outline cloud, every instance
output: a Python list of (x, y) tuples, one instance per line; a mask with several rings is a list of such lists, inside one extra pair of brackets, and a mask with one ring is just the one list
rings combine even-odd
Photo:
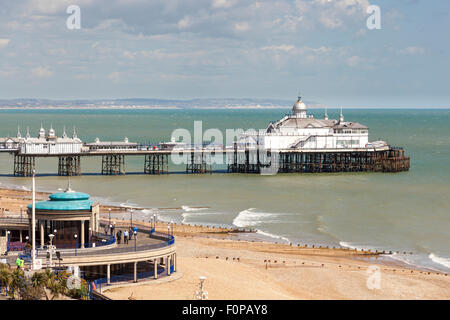
[(188, 28), (191, 24), (190, 18), (187, 16), (186, 16), (177, 23), (178, 29), (183, 30)]
[(290, 51), (294, 49), (296, 47), (292, 45), (278, 45), (276, 46), (266, 46), (261, 48), (261, 50), (266, 51), (266, 50), (275, 51)]
[(53, 73), (48, 67), (44, 67), (40, 66), (31, 70), (31, 73), (33, 77), (40, 78), (48, 78), (52, 76), (53, 74)]
[(234, 2), (235, 1), (227, 0), (214, 0), (212, 6), (214, 8), (228, 8), (232, 6), (233, 6)]
[(7, 39), (3, 38), (1, 39), (0, 40), (0, 48), (2, 48), (8, 46), (9, 42), (10, 44), (10, 39)]
[(415, 46), (411, 46), (403, 49), (397, 50), (397, 53), (401, 55), (421, 55), (425, 54), (426, 50), (424, 48)]
[(249, 29), (249, 25), (248, 22), (238, 22), (234, 24), (234, 30), (238, 32), (243, 32), (248, 30)]
[(108, 80), (109, 78), (112, 82), (117, 83), (120, 81), (121, 77), (121, 73), (119, 72), (113, 72), (108, 75)]

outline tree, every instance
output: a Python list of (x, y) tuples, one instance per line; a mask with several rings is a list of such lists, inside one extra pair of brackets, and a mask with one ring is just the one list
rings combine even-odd
[(20, 296), (26, 285), (23, 271), (20, 269), (16, 269), (10, 273), (10, 283), (9, 285), (10, 289), (8, 293), (11, 298), (15, 300), (16, 294), (17, 293), (18, 293), (20, 298)]
[[(52, 297), (51, 300), (54, 300), (54, 298), (66, 293), (67, 289), (66, 280), (64, 279), (59, 279), (50, 269), (46, 269), (45, 273), (46, 277), (46, 282), (45, 287), (52, 293)], [(46, 296), (47, 300), (49, 299), (46, 293)]]
[(0, 264), (0, 286), (4, 286), (6, 288), (6, 292), (8, 292), (11, 278), (11, 272), (7, 266), (3, 264)]

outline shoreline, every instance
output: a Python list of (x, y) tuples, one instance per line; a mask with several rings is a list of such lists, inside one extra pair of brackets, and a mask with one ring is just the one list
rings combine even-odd
[[(293, 243), (287, 238), (272, 234), (256, 229), (233, 226), (225, 224), (219, 225), (214, 225), (210, 223), (205, 223), (191, 224), (182, 222), (174, 225), (181, 225), (191, 230), (188, 234), (194, 234), (198, 237), (203, 238), (215, 237), (211, 234), (217, 234), (230, 233), (234, 235), (233, 241), (244, 241), (280, 245), (290, 245), (294, 247), (298, 247), (327, 250), (341, 250), (351, 252), (363, 252), (370, 255), (375, 255), (382, 258), (387, 264), (405, 268), (411, 268), (417, 271), (448, 274), (449, 270), (417, 265), (400, 258), (394, 258), (395, 255), (414, 255), (414, 252), (402, 252), (391, 248), (390, 250), (378, 250), (368, 246), (365, 248), (353, 247), (340, 244), (303, 242), (301, 243)], [(100, 212), (103, 219), (107, 216), (109, 207), (112, 214), (126, 214), (128, 209), (132, 209), (136, 211), (151, 210), (161, 211), (174, 210), (183, 210), (183, 206), (170, 208), (161, 208), (143, 207), (131, 205), (122, 205), (115, 201), (102, 201), (101, 197), (97, 197), (100, 207)], [(26, 207), (31, 201), (31, 191), (19, 186), (8, 185), (7, 187), (0, 185), (0, 202), (5, 198), (4, 193), (8, 194), (12, 192), (18, 192), (7, 197), (20, 198), (24, 201), (30, 201), (23, 205), (24, 214), (26, 214)], [(54, 192), (46, 191), (36, 191), (36, 201), (47, 200), (49, 195)], [(165, 232), (170, 221), (160, 217), (158, 223), (160, 223), (165, 227), (157, 231)], [(137, 214), (135, 221), (145, 222)], [(20, 209), (19, 205), (14, 207), (18, 216)], [(188, 208), (202, 209), (206, 209), (209, 207), (199, 207), (195, 206)], [(117, 218), (111, 218), (117, 221), (126, 219), (122, 217), (121, 219)], [(3, 210), (0, 210), (0, 218), (4, 214)]]
[[(131, 296), (137, 299), (194, 299), (194, 294), (198, 286), (199, 276), (207, 276), (205, 287), (208, 291), (210, 299), (271, 299), (450, 299), (450, 274), (427, 270), (405, 265), (386, 256), (379, 252), (354, 250), (348, 248), (314, 247), (264, 240), (260, 234), (244, 232), (235, 229), (184, 224), (176, 223), (173, 227), (177, 249), (178, 265), (177, 270), (183, 275), (175, 281), (163, 282), (148, 282), (131, 286), (103, 290), (103, 293), (113, 299), (127, 299)], [(30, 191), (0, 188), (0, 199), (1, 207), (6, 210), (0, 216), (13, 216), (18, 214), (21, 204), (24, 208), (30, 203), (31, 197)], [(381, 284), (379, 288), (370, 288), (369, 284), (370, 270), (379, 270)], [(100, 211), (102, 220), (108, 219), (108, 209), (112, 208), (116, 212), (123, 212), (128, 208), (101, 204)], [(157, 221), (156, 231), (167, 232), (167, 223)], [(130, 221), (124, 218), (114, 218), (111, 220), (128, 227)], [(132, 224), (138, 225), (150, 225), (137, 215)], [(37, 192), (37, 199), (46, 199), (49, 193), (45, 192)]]

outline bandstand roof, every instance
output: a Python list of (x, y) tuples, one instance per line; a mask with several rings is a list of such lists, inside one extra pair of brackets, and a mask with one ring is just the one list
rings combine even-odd
[[(90, 210), (92, 205), (95, 202), (88, 199), (90, 198), (89, 194), (79, 192), (75, 192), (71, 191), (69, 192), (65, 192), (55, 193), (49, 196), (50, 200), (44, 201), (36, 202), (35, 209), (37, 210), (54, 211), (71, 211), (86, 210)], [(31, 203), (27, 208), (32, 209)]]

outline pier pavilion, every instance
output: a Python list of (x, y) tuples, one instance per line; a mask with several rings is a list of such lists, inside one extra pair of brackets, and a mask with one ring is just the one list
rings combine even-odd
[[(43, 247), (49, 240), (49, 234), (54, 234), (55, 240), (59, 247), (72, 247), (79, 246), (84, 249), (86, 243), (91, 243), (92, 237), (99, 230), (99, 204), (91, 200), (88, 194), (71, 190), (70, 183), (64, 192), (54, 193), (49, 196), (49, 200), (45, 201), (37, 202), (35, 207), (36, 217), (38, 224), (37, 232), (40, 246)], [(28, 207), (28, 215), (31, 222), (32, 206), (31, 203)]]

